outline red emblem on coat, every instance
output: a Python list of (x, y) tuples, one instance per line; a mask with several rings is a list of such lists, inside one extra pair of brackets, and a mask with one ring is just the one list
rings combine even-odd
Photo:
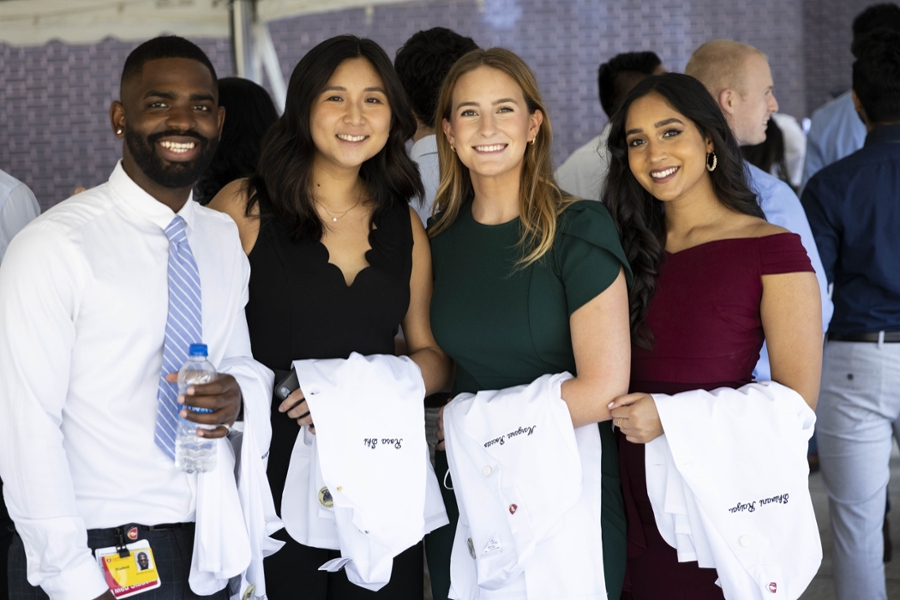
[(517, 505), (515, 504), (510, 504), (509, 509), (510, 514), (515, 514), (515, 513), (517, 509)]
[(777, 586), (776, 582), (772, 582), (768, 584), (768, 588), (771, 593), (776, 593), (777, 591)]
[(133, 527), (128, 530), (127, 535), (128, 539), (133, 540), (137, 540), (138, 538), (138, 529), (137, 527)]

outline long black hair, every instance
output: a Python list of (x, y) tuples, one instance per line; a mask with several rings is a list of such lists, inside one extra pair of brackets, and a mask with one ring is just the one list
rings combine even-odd
[(226, 107), (226, 117), (214, 158), (205, 172), (195, 185), (193, 199), (205, 205), (227, 184), (234, 180), (251, 175), (257, 168), (262, 138), (279, 116), (272, 99), (264, 88), (249, 80), (236, 77), (219, 79), (219, 106)]
[(715, 195), (724, 206), (736, 212), (765, 218), (754, 193), (747, 183), (740, 149), (720, 109), (707, 90), (698, 80), (683, 74), (668, 73), (646, 78), (635, 86), (612, 118), (609, 139), (610, 165), (603, 196), (618, 229), (624, 250), (633, 270), (634, 278), (629, 294), (632, 341), (641, 347), (650, 348), (653, 342), (652, 334), (645, 326), (644, 322), (649, 304), (655, 292), (657, 276), (665, 255), (666, 227), (663, 204), (643, 188), (630, 170), (625, 130), (629, 108), (636, 100), (653, 93), (658, 94), (696, 126), (702, 137), (711, 139), (717, 159), (717, 168), (709, 174)]
[(248, 180), (248, 198), (246, 213), (250, 217), (255, 204), (271, 209), (288, 228), (295, 240), (309, 236), (320, 239), (325, 229), (315, 207), (312, 186), (312, 168), (316, 149), (311, 135), (310, 112), (314, 102), (340, 64), (348, 59), (363, 58), (369, 62), (382, 79), (391, 113), (390, 133), (384, 148), (361, 165), (359, 174), (375, 207), (372, 224), (388, 209), (399, 204), (405, 205), (414, 197), (423, 197), (424, 191), (417, 168), (406, 152), (405, 143), (416, 132), (416, 120), (389, 58), (378, 44), (369, 39), (346, 35), (331, 38), (317, 45), (302, 58), (293, 71), (288, 87), (285, 112), (273, 125), (265, 136), (257, 170)]

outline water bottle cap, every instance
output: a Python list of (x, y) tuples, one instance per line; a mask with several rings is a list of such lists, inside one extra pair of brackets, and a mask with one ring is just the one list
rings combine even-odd
[(191, 344), (189, 348), (189, 356), (197, 356), (208, 357), (208, 348), (206, 344)]

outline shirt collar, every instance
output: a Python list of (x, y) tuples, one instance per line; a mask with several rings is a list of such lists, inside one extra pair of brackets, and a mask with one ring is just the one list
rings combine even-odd
[(436, 136), (437, 135), (433, 134), (424, 137), (414, 143), (410, 153), (412, 159), (416, 161), (421, 157), (428, 154), (435, 154), (439, 151), (437, 149)]
[[(120, 159), (109, 179), (109, 184), (127, 207), (165, 230), (176, 215), (169, 207), (152, 196), (131, 179), (125, 171)], [(177, 214), (183, 218), (188, 232), (192, 229), (193, 222), (196, 217), (196, 209), (191, 193), (187, 201)]]
[(882, 143), (900, 142), (900, 124), (896, 125), (888, 125), (878, 126), (868, 133), (865, 140), (865, 146)]

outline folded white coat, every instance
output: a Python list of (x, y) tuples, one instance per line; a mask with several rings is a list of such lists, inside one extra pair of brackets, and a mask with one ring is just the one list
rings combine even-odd
[[(273, 377), (271, 372), (260, 364), (225, 360), (219, 367), (219, 372), (227, 372), (237, 378), (242, 390), (244, 415), (241, 430), (217, 442), (217, 467), (211, 472), (195, 475), (191, 480), (196, 496), (196, 527), (189, 583), (192, 591), (199, 595), (210, 595), (224, 589), (234, 577), (235, 587), (230, 590), (233, 598), (243, 598), (249, 589), (248, 598), (267, 598), (262, 560), (282, 547), (284, 542), (269, 537), (283, 527), (277, 516), (266, 474), (266, 469), (271, 432), (269, 410)], [(235, 464), (235, 447), (239, 448), (240, 462)]]
[(601, 444), (598, 426), (594, 423), (574, 430), (566, 403), (561, 398), (561, 384), (573, 376), (564, 374), (542, 376), (529, 385), (457, 396), (444, 410), (444, 427), (448, 460), (460, 513), (451, 559), (451, 597), (461, 600), (512, 598), (534, 600), (569, 598), (606, 600), (601, 525)]
[(424, 383), (418, 366), (409, 358), (384, 355), (363, 356), (354, 352), (348, 359), (306, 360), (293, 362), (299, 382), (315, 422), (315, 436), (304, 427), (293, 449), (282, 502), (282, 514), (288, 533), (301, 544), (341, 550), (342, 559), (327, 562), (322, 568), (333, 572), (345, 567), (350, 582), (376, 592), (390, 581), (394, 557), (419, 542), (426, 533), (448, 523), (434, 471), (429, 460), (424, 427)]
[(815, 422), (815, 414), (797, 392), (775, 382), (759, 382), (736, 389), (722, 388), (709, 392), (698, 390), (672, 395), (653, 394), (665, 434), (647, 444), (645, 455), (647, 489), (661, 536), (677, 550), (680, 562), (697, 560), (701, 567), (716, 568), (726, 600), (779, 599), (793, 600), (800, 596), (818, 571), (823, 552), (808, 487), (807, 445)]

